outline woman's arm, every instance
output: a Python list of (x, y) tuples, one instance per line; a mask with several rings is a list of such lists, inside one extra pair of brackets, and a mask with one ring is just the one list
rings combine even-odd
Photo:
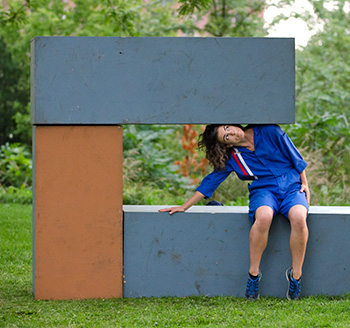
[(278, 126), (275, 126), (277, 127), (273, 130), (272, 130), (275, 141), (283, 155), (290, 160), (293, 165), (298, 172), (300, 174), (307, 166), (307, 164), (302, 157), (300, 153), (295, 146), (292, 141), (286, 133)]
[(191, 198), (185, 203), (183, 205), (169, 208), (160, 209), (159, 212), (169, 212), (169, 214), (172, 214), (176, 212), (184, 212), (192, 206), (194, 205), (204, 198), (205, 196), (201, 193), (199, 191), (195, 191)]
[(308, 180), (307, 182), (306, 173), (304, 169), (300, 174), (301, 182), (301, 187), (300, 192), (305, 192), (308, 204), (310, 204), (310, 193), (308, 185)]

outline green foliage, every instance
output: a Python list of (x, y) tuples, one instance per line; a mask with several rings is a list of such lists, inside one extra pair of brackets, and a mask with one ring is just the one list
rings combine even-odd
[(176, 141), (173, 137), (175, 132), (176, 127), (170, 128), (166, 126), (157, 126), (133, 125), (124, 127), (123, 142), (123, 152), (124, 156), (123, 175), (124, 191), (123, 196), (124, 200), (124, 204), (159, 204), (168, 203), (168, 195), (172, 194), (172, 198), (182, 196), (182, 202), (185, 194), (188, 190), (193, 190), (190, 179), (183, 177), (177, 173), (178, 168), (174, 163), (172, 152), (177, 148), (181, 151), (180, 145), (176, 145)]
[[(3, 55), (0, 60), (0, 131), (4, 134), (0, 135), (0, 145), (10, 140), (9, 135), (12, 134), (12, 140), (24, 143), (31, 148), (31, 133), (29, 95), (30, 57), (30, 41), (35, 35), (64, 36), (175, 36), (179, 29), (190, 29), (190, 24), (184, 24), (176, 13), (176, 8), (173, 1), (152, 0), (148, 1), (138, 0), (133, 1), (123, 0), (105, 0), (101, 1), (87, 0), (64, 1), (60, 0), (34, 0), (28, 1), (13, 0), (0, 2), (0, 50)], [(153, 153), (155, 157), (150, 157), (151, 153), (140, 150), (138, 155), (124, 152), (124, 158), (131, 154), (130, 160), (126, 159), (129, 164), (135, 160), (137, 165), (139, 176), (133, 180), (128, 178), (128, 173), (132, 169), (126, 169), (125, 185), (132, 181), (136, 184), (142, 181), (142, 185), (137, 188), (138, 195), (143, 194), (141, 190), (144, 185), (160, 188), (166, 188), (165, 179), (169, 180), (169, 190), (176, 188), (170, 185), (176, 178), (170, 179), (170, 172), (176, 171), (169, 156), (166, 160), (162, 160), (165, 156), (159, 158)], [(4, 169), (1, 182), (5, 186), (12, 185), (12, 189), (3, 189), (0, 195), (0, 201), (13, 201), (18, 196), (19, 202), (26, 191), (22, 187), (30, 184), (31, 173), (24, 170), (14, 176), (14, 166), (10, 166), (12, 159), (2, 159)], [(28, 172), (28, 178), (24, 185), (20, 181), (22, 176)], [(156, 180), (148, 183), (145, 182), (147, 178)], [(188, 188), (185, 182), (183, 188)], [(126, 192), (126, 202), (129, 197)], [(144, 197), (139, 198), (144, 201)]]
[(32, 178), (32, 162), (30, 153), (25, 147), (18, 144), (11, 144), (7, 143), (0, 147), (0, 182), (1, 186), (6, 187), (13, 186), (19, 188), (23, 188), (31, 186)]
[(30, 92), (30, 40), (37, 35), (58, 36), (175, 36), (179, 29), (191, 30), (190, 24), (183, 24), (178, 16), (172, 1), (152, 0), (148, 1), (138, 0), (131, 1), (125, 0), (105, 0), (101, 1), (89, 0), (76, 0), (72, 1), (54, 0), (49, 1), (43, 0), (24, 1), (20, 0), (0, 1), (0, 51), (2, 55), (0, 61), (0, 144), (10, 140), (8, 135), (13, 134), (14, 140), (25, 143), (29, 146), (31, 137), (29, 96)]
[(3, 39), (0, 34), (0, 54), (1, 52), (0, 61), (0, 145), (10, 140), (15, 128), (15, 122), (13, 118), (16, 112), (23, 112), (24, 107), (28, 99), (28, 95), (26, 91), (21, 89), (19, 82), (21, 74), (21, 70), (17, 67), (12, 58), (12, 56), (7, 47)]
[(310, 25), (320, 24), (323, 28), (314, 35), (303, 50), (297, 52), (296, 89), (296, 114), (298, 124), (290, 128), (290, 133), (297, 146), (303, 149), (309, 163), (308, 174), (311, 173), (309, 182), (313, 192), (313, 204), (328, 205), (350, 205), (350, 146), (350, 135), (348, 118), (350, 117), (350, 96), (349, 92), (350, 86), (350, 16), (349, 11), (344, 9), (345, 4), (350, 5), (349, 1), (341, 0), (331, 1), (332, 7), (329, 1), (319, 0), (310, 2), (313, 6), (317, 17), (309, 21)]
[[(0, 26), (5, 26), (8, 24), (10, 24), (18, 27), (19, 26), (24, 24), (27, 23), (26, 8), (27, 10), (30, 6), (30, 1), (23, 1), (14, 3), (15, 1), (12, 2), (2, 1), (1, 6), (2, 4), (2, 7), (0, 11)], [(5, 6), (7, 10), (3, 10), (5, 9)]]
[(266, 32), (263, 27), (263, 20), (261, 14), (264, 9), (264, 2), (260, 0), (255, 0), (249, 1), (249, 5), (245, 0), (224, 0), (220, 1), (217, 1), (209, 17), (208, 23), (204, 30), (214, 36), (245, 37), (252, 37), (265, 36)]
[(248, 302), (244, 298), (195, 296), (187, 297), (139, 298), (80, 300), (56, 301), (41, 301), (33, 299), (32, 290), (32, 207), (27, 205), (0, 205), (0, 274), (1, 278), (0, 291), (0, 326), (5, 328), (16, 327), (112, 327), (215, 327), (344, 327), (348, 327), (350, 320), (350, 294), (342, 297), (306, 297), (297, 302), (290, 302), (286, 300), (269, 297), (262, 297), (256, 302)]
[(179, 10), (179, 14), (184, 16), (186, 15), (190, 15), (194, 14), (195, 11), (208, 11), (210, 8), (212, 4), (212, 0), (179, 0), (180, 7)]
[(336, 7), (332, 10), (327, 10), (323, 5), (324, 1), (316, 1), (312, 2), (318, 17), (317, 22), (323, 25), (323, 29), (312, 37), (305, 49), (297, 53), (297, 82), (296, 95), (298, 111), (304, 116), (311, 112), (322, 115), (327, 112), (346, 113), (349, 118), (350, 112), (350, 96), (349, 92), (350, 82), (350, 14), (343, 10), (345, 3), (350, 1), (337, 0), (332, 2)]
[[(344, 114), (332, 113), (326, 112), (321, 115), (314, 113), (308, 113), (308, 117), (300, 121), (289, 129), (290, 133), (294, 136), (293, 140), (298, 143), (301, 147), (310, 151), (320, 151), (324, 157), (325, 162), (332, 160), (333, 157), (339, 158), (343, 154), (349, 152), (350, 144), (349, 122)], [(332, 171), (335, 169), (332, 166)]]
[[(35, 35), (64, 36), (176, 36), (180, 30), (184, 35), (244, 37), (266, 35), (261, 14), (266, 5), (262, 0), (226, 0), (133, 0), (76, 0), (70, 1), (56, 0), (0, 1), (0, 118), (0, 145), (9, 142), (21, 142), (31, 148), (31, 136), (29, 96), (30, 60), (30, 41)], [(322, 24), (322, 29), (315, 34), (304, 49), (297, 51), (296, 74), (296, 115), (298, 124), (286, 128), (310, 164), (308, 169), (309, 181), (314, 195), (312, 204), (339, 205), (349, 204), (350, 187), (349, 132), (347, 120), (350, 116), (350, 29), (349, 0), (310, 0), (316, 14), (314, 18), (307, 13), (290, 15), (301, 17), (312, 27)], [(153, 127), (126, 127), (125, 146), (133, 145), (124, 152), (124, 203), (179, 203), (193, 187), (179, 177), (173, 161), (182, 159), (184, 155), (181, 148), (179, 131), (175, 128), (155, 131)], [(12, 185), (13, 189), (3, 190), (0, 199), (14, 199), (29, 192), (30, 176), (26, 182), (23, 177), (24, 171), (16, 176), (10, 164), (10, 172), (1, 174), (1, 185)], [(247, 200), (245, 184), (237, 186), (235, 182), (229, 182), (214, 195), (227, 205), (233, 202), (245, 204)], [(291, 5), (295, 0), (281, 0), (270, 5), (281, 7)], [(280, 16), (274, 23), (284, 17)], [(131, 136), (140, 132), (139, 136)]]
[(19, 188), (12, 186), (6, 188), (0, 187), (0, 203), (8, 204), (12, 203), (21, 204), (31, 204), (32, 202), (32, 189), (30, 188), (25, 188), (23, 187)]
[(253, 0), (249, 1), (243, 0), (180, 0), (179, 2), (181, 5), (179, 11), (180, 15), (193, 15), (196, 11), (196, 20), (205, 26), (201, 29), (197, 29), (197, 33), (201, 35), (219, 37), (254, 37), (267, 35), (263, 26), (264, 20), (263, 22), (262, 13), (266, 6), (265, 2), (260, 0)]
[(0, 147), (0, 203), (11, 203), (30, 204), (32, 201), (32, 192), (31, 188), (32, 178), (32, 163), (30, 151), (26, 147), (16, 143), (12, 144), (6, 143)]
[(30, 149), (31, 149), (32, 143), (32, 126), (30, 120), (30, 103), (25, 107), (24, 112), (18, 111), (16, 113), (13, 117), (13, 118), (15, 122), (16, 123), (15, 128), (13, 131), (13, 136), (14, 134), (16, 140), (23, 144)]
[(350, 205), (350, 126), (345, 115), (341, 114), (325, 112), (322, 116), (315, 113), (309, 114), (307, 118), (303, 119), (297, 124), (289, 127), (288, 132), (296, 144), (300, 147), (305, 158), (309, 165), (307, 169), (310, 187), (312, 192), (312, 203), (322, 205)]

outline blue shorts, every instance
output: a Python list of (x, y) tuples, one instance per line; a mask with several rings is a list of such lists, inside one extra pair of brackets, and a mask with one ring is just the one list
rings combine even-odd
[(261, 206), (268, 206), (273, 209), (274, 217), (277, 213), (281, 213), (287, 219), (289, 211), (293, 206), (298, 205), (303, 205), (309, 212), (309, 205), (308, 205), (305, 192), (300, 192), (300, 189), (291, 191), (283, 196), (283, 198), (279, 198), (279, 196), (266, 189), (256, 189), (252, 190), (249, 196), (250, 201), (249, 204), (249, 216), (252, 223), (254, 223), (255, 219), (255, 213), (257, 209)]

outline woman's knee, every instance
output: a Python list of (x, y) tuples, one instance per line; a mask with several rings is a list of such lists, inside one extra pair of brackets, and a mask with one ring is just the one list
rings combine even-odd
[(255, 222), (254, 224), (261, 229), (269, 229), (271, 225), (273, 217), (273, 209), (268, 206), (261, 206), (256, 210), (255, 217)]
[(289, 221), (290, 221), (292, 227), (296, 229), (301, 230), (307, 229), (306, 218), (307, 220), (307, 209), (302, 205), (294, 205), (290, 210), (288, 216)]

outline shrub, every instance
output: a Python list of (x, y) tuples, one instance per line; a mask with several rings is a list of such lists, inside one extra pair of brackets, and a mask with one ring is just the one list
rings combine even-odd
[[(175, 138), (177, 127), (157, 126), (130, 125), (124, 127), (123, 148), (123, 194), (124, 204), (162, 204), (176, 201), (175, 198), (179, 197), (195, 187), (191, 185), (191, 180), (181, 175), (177, 172), (178, 168), (174, 163), (174, 157), (173, 152), (182, 151), (181, 146)], [(172, 195), (175, 199), (172, 201)]]
[(31, 188), (18, 188), (11, 186), (9, 187), (0, 189), (0, 203), (8, 203), (27, 204), (31, 204), (32, 202), (32, 192)]
[(31, 155), (28, 149), (22, 145), (18, 143), (11, 144), (7, 143), (0, 147), (0, 183), (2, 187), (7, 187), (11, 186), (22, 189), (24, 188), (31, 187), (32, 181), (32, 162)]

